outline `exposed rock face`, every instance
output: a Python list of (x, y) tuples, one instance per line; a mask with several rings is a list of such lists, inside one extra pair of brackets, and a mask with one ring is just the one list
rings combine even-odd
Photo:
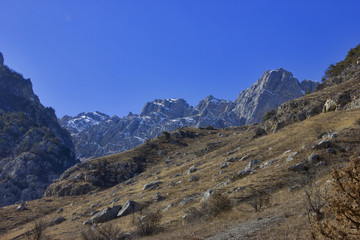
[(287, 101), (298, 98), (304, 94), (304, 92), (299, 81), (289, 72), (283, 69), (279, 69), (271, 71), (265, 71), (261, 78), (253, 85), (248, 89), (241, 92), (235, 102), (236, 104), (234, 111), (240, 119), (244, 119), (244, 124), (249, 124), (259, 122), (268, 111), (275, 109), (281, 104)]
[(203, 100), (195, 107), (190, 106), (184, 99), (157, 99), (151, 102), (146, 103), (141, 113), (138, 115), (130, 113), (128, 116), (120, 118), (116, 116), (110, 117), (105, 114), (99, 112), (89, 113), (82, 113), (75, 117), (65, 116), (60, 121), (61, 125), (67, 129), (72, 135), (78, 157), (84, 159), (98, 157), (119, 152), (124, 151), (143, 143), (147, 140), (158, 136), (164, 131), (170, 132), (185, 126), (198, 127), (205, 127), (212, 126), (219, 128), (234, 126), (238, 126), (251, 123), (259, 122), (268, 111), (275, 109), (283, 102), (300, 97), (309, 89), (312, 91), (317, 84), (309, 80), (305, 80), (302, 84), (284, 69), (269, 71), (265, 71), (261, 79), (248, 89), (241, 92), (235, 102), (218, 99), (210, 95)]
[(0, 58), (0, 190), (1, 194), (0, 199), (0, 206), (12, 204), (20, 200), (29, 200), (41, 197), (47, 187), (55, 179), (66, 169), (76, 163), (74, 155), (74, 148), (72, 143), (70, 134), (64, 129), (59, 124), (54, 111), (52, 108), (45, 108), (40, 102), (38, 97), (34, 94), (30, 79), (25, 79), (20, 75), (3, 64), (3, 57), (1, 53)]

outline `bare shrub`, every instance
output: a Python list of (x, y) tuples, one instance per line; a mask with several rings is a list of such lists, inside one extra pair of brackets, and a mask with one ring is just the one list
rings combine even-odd
[(34, 222), (32, 227), (30, 231), (26, 233), (25, 238), (25, 239), (30, 240), (49, 240), (50, 238), (46, 235), (45, 231), (48, 226), (42, 219), (39, 219)]
[(195, 208), (193, 207), (191, 208), (186, 211), (187, 215), (186, 219), (183, 219), (187, 222), (192, 222), (192, 221), (200, 219), (205, 220), (209, 220), (216, 217), (222, 213), (231, 210), (233, 206), (231, 201), (226, 195), (221, 193), (222, 192), (213, 192), (208, 199), (203, 202), (202, 203), (199, 208)]
[(214, 192), (214, 193), (210, 195), (209, 199), (203, 202), (201, 205), (200, 211), (204, 214), (206, 218), (215, 217), (216, 217), (221, 214), (221, 213), (232, 209), (232, 205), (231, 201), (226, 195), (221, 193), (222, 192)]
[(270, 204), (270, 198), (269, 194), (264, 191), (258, 190), (254, 189), (256, 188), (251, 188), (251, 194), (248, 200), (247, 199), (247, 204), (254, 208), (255, 212), (257, 212), (261, 210), (264, 207)]
[(307, 214), (310, 220), (314, 216), (318, 222), (319, 221), (323, 219), (324, 215), (324, 208), (327, 202), (326, 200), (327, 196), (327, 189), (325, 186), (322, 190), (320, 186), (320, 185), (312, 183), (312, 181), (310, 181), (308, 186), (306, 186), (305, 191), (304, 189), (307, 208)]
[(118, 240), (123, 239), (125, 235), (118, 227), (113, 224), (109, 223), (105, 224), (99, 225), (97, 225), (91, 228), (90, 227), (85, 231), (81, 232), (81, 239), (84, 240)]
[(360, 239), (360, 163), (360, 158), (359, 153), (350, 158), (350, 163), (348, 167), (338, 170), (333, 170), (332, 177), (332, 190), (328, 198), (328, 204), (325, 208), (324, 217), (321, 221), (314, 218), (311, 231), (313, 239), (347, 239), (351, 240)]
[(148, 236), (153, 234), (157, 232), (161, 229), (160, 226), (162, 215), (160, 211), (152, 212), (148, 212), (144, 214), (141, 210), (140, 214), (135, 215), (134, 213), (133, 218), (133, 224), (135, 225), (137, 234), (141, 236)]

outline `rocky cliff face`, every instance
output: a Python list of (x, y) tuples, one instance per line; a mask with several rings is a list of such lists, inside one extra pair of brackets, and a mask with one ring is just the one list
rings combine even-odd
[(8, 205), (20, 200), (29, 200), (41, 197), (47, 187), (55, 179), (66, 169), (75, 164), (74, 149), (70, 134), (64, 129), (59, 124), (54, 111), (52, 108), (45, 108), (40, 102), (38, 97), (34, 94), (30, 79), (25, 79), (19, 74), (4, 65), (4, 58), (0, 52), (0, 190), (1, 194), (0, 199), (0, 206)]
[(211, 95), (200, 101), (196, 107), (192, 107), (183, 99), (159, 99), (146, 103), (140, 115), (132, 114), (122, 118), (115, 116), (111, 118), (104, 114), (98, 112), (90, 113), (82, 113), (75, 117), (65, 116), (60, 120), (61, 125), (67, 129), (72, 135), (76, 151), (79, 158), (92, 158), (119, 152), (124, 151), (143, 143), (148, 139), (158, 136), (164, 131), (172, 131), (183, 126), (202, 127), (212, 126), (219, 128), (242, 125), (259, 122), (268, 111), (275, 109), (281, 104), (287, 101), (300, 97), (308, 90), (313, 91), (318, 84), (307, 79), (301, 83), (289, 72), (283, 69), (279, 69), (271, 71), (265, 71), (263, 75), (253, 86), (241, 92), (235, 102), (215, 98)]

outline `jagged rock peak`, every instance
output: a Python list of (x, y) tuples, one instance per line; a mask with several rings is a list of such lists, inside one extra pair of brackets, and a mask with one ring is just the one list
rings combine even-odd
[(242, 91), (239, 95), (235, 102), (236, 106), (233, 111), (235, 112), (240, 119), (246, 119), (245, 123), (248, 124), (259, 122), (268, 111), (275, 109), (282, 103), (299, 97), (304, 94), (299, 81), (293, 77), (292, 73), (282, 68), (274, 70), (269, 70), (265, 71), (260, 79), (248, 89)]
[(155, 99), (155, 100), (151, 102), (147, 102), (143, 108), (141, 113), (140, 116), (147, 116), (156, 112), (165, 114), (172, 118), (178, 117), (182, 117), (183, 116), (185, 111), (192, 107), (183, 99), (179, 98), (175, 99)]
[(0, 51), (0, 66), (3, 66), (4, 64), (4, 58), (2, 53)]

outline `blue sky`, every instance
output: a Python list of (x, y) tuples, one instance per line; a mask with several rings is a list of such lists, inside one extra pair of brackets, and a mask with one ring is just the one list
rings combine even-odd
[(53, 107), (59, 117), (66, 114), (73, 115), (85, 111), (99, 111), (112, 115), (125, 116), (130, 111), (139, 114), (145, 102), (161, 98), (184, 98), (190, 105), (195, 105), (202, 99), (211, 94), (218, 98), (234, 100), (242, 90), (252, 85), (265, 71), (282, 67), (292, 72), (300, 81), (304, 79), (320, 80), (329, 64), (337, 62), (344, 58), (348, 50), (360, 43), (360, 22), (359, 17), (360, 1), (335, 0), (299, 1), (288, 1), (192, 0), (133, 0), (125, 1), (65, 0), (39, 1), (0, 0), (0, 50), (4, 55), (6, 64), (33, 81), (34, 90), (44, 105)]

